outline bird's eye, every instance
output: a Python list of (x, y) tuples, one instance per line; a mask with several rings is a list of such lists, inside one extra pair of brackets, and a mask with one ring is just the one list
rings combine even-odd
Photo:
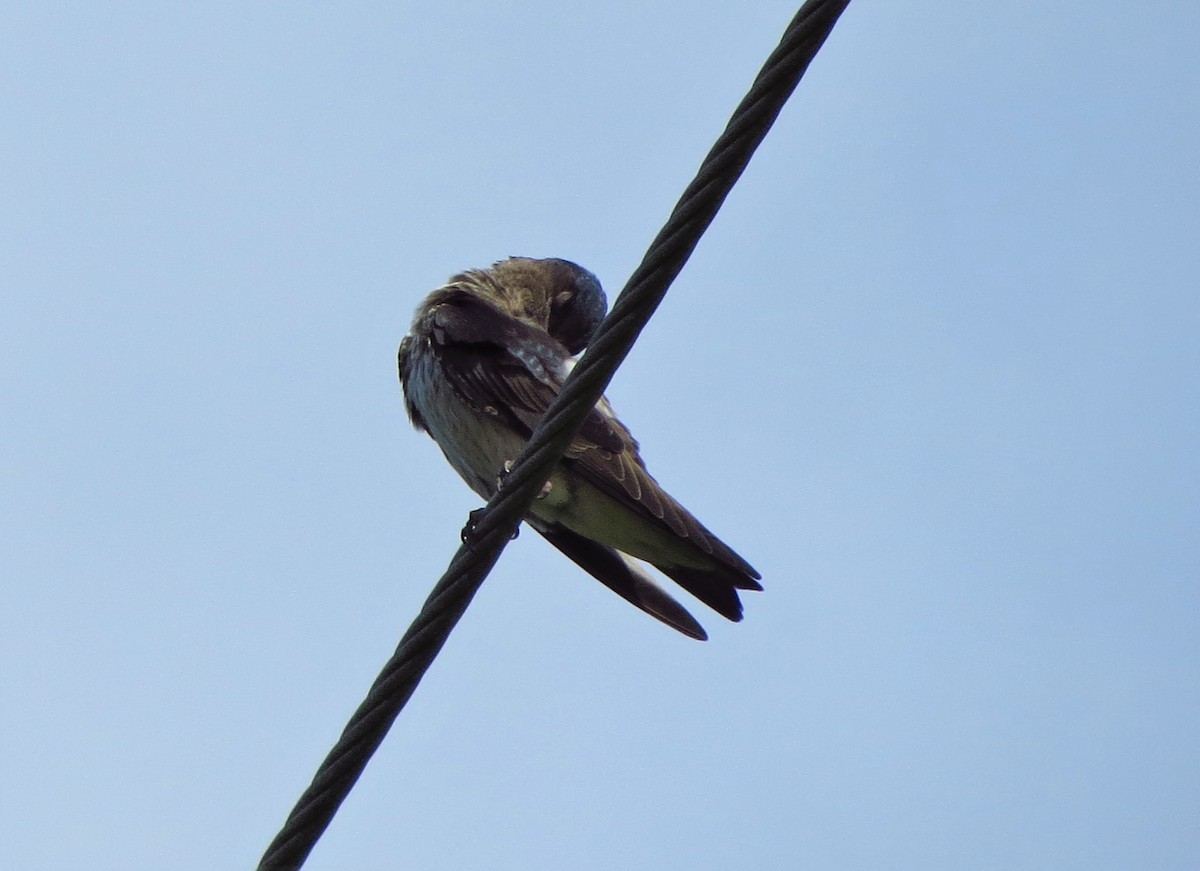
[(568, 302), (574, 297), (574, 290), (566, 290), (559, 293), (555, 296), (555, 304), (563, 304)]

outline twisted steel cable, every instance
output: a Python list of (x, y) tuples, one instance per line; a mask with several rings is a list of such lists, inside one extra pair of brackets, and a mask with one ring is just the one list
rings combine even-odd
[(664, 296), (850, 0), (809, 0), (798, 12), (646, 254), (515, 463), (499, 491), (480, 514), (417, 616), (260, 862), (260, 871), (301, 867), (505, 547), (590, 409), (594, 406)]

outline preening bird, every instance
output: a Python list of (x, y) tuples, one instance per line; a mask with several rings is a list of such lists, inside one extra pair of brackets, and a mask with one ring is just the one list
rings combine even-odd
[[(595, 275), (568, 260), (514, 257), (494, 264), (490, 269), (463, 271), (423, 300), (399, 349), (399, 368), (407, 412), (414, 426), (433, 437), (451, 465), (479, 496), (490, 499), (563, 383), (576, 354), (582, 352), (604, 316), (608, 303)], [(721, 615), (736, 622), (743, 617), (737, 590), (761, 590), (759, 573), (666, 493), (645, 468), (637, 443), (603, 397), (587, 416), (548, 483), (530, 509), (524, 521), (591, 575), (639, 608), (690, 637), (706, 639), (702, 626), (654, 581), (637, 560), (648, 562)]]

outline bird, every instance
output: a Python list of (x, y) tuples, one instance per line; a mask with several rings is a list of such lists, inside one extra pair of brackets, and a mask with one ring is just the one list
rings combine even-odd
[[(605, 316), (608, 302), (597, 276), (575, 263), (557, 258), (510, 257), (487, 268), (462, 271), (423, 299), (398, 350), (399, 372), (407, 415), (415, 428), (431, 436), (456, 472), (477, 495), (490, 500), (560, 388), (569, 371)], [(637, 442), (603, 396), (588, 414), (560, 462), (523, 520), (576, 564), (633, 605), (691, 638), (704, 641), (708, 635), (698, 621), (651, 577), (643, 564), (647, 562), (717, 613), (736, 623), (744, 614), (738, 591), (762, 590), (760, 574), (665, 491), (647, 470)]]

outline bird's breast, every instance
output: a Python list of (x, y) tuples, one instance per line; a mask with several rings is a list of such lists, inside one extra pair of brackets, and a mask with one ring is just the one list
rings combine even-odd
[(408, 361), (407, 398), (417, 410), (428, 432), (442, 450), (450, 464), (476, 493), (488, 499), (494, 494), (497, 482), (506, 462), (515, 459), (524, 443), (524, 439), (500, 422), (497, 417), (475, 408), (456, 391), (430, 347), (427, 339), (417, 339)]

